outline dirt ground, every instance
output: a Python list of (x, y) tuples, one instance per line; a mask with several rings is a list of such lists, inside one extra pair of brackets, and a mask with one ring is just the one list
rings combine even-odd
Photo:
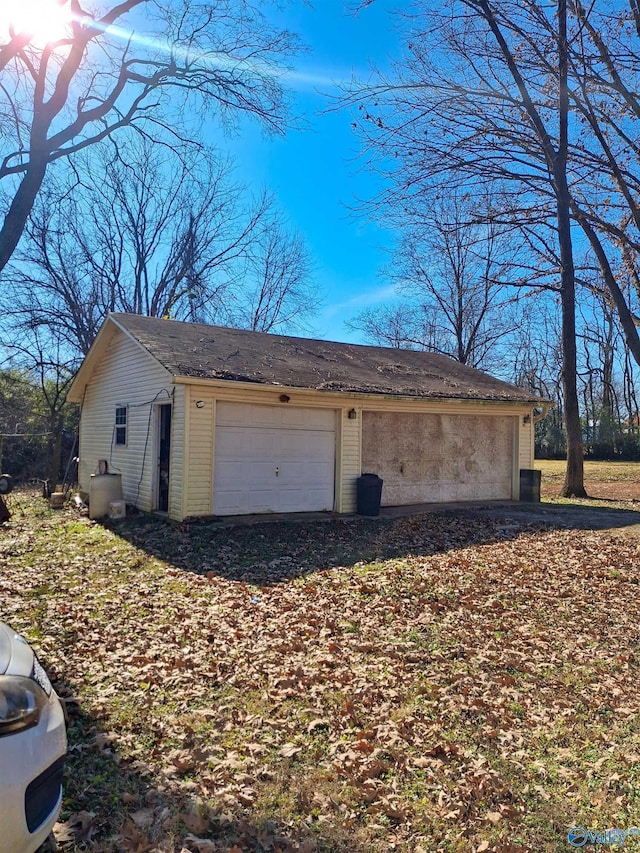
[(541, 503), (507, 501), (484, 504), (471, 502), (463, 504), (425, 504), (408, 507), (383, 507), (380, 518), (390, 518), (427, 513), (445, 514), (458, 519), (503, 519), (510, 532), (516, 532), (529, 523), (548, 525), (552, 528), (618, 532), (628, 536), (640, 536), (640, 463), (585, 461), (585, 485), (588, 499), (566, 499), (559, 496), (564, 482), (565, 462), (558, 460), (537, 460), (534, 466), (541, 471)]

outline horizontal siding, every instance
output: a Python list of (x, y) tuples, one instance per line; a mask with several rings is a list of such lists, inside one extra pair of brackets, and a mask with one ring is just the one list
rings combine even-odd
[[(176, 381), (191, 387), (194, 398), (205, 393), (213, 394), (217, 400), (295, 407), (313, 407), (349, 410), (353, 407), (367, 411), (414, 411), (457, 414), (525, 414), (531, 411), (531, 403), (442, 399), (422, 399), (360, 394), (353, 392), (340, 393), (258, 385), (253, 383), (239, 383), (222, 380), (213, 380), (205, 383), (180, 377)], [(280, 399), (284, 391), (289, 399), (284, 405)]]
[[(79, 482), (82, 491), (89, 493), (91, 475), (97, 472), (99, 460), (107, 459), (110, 472), (121, 473), (124, 499), (144, 510), (152, 509), (152, 486), (155, 420), (153, 416), (154, 403), (171, 402), (174, 387), (169, 373), (154, 359), (122, 332), (116, 332), (103, 359), (97, 366), (86, 389), (81, 408)], [(116, 406), (127, 406), (127, 445), (122, 447), (115, 445), (114, 427)]]
[[(228, 382), (210, 382), (201, 384), (181, 377), (179, 387), (184, 389), (184, 417), (180, 412), (177, 393), (174, 420), (172, 484), (171, 517), (176, 518), (214, 514), (213, 493), (216, 406), (228, 402), (283, 408), (329, 409), (340, 413), (336, 465), (336, 508), (338, 512), (349, 513), (356, 511), (356, 481), (362, 472), (362, 422), (365, 411), (408, 412), (425, 412), (455, 415), (508, 415), (521, 417), (531, 409), (525, 404), (440, 400), (418, 400), (377, 397), (373, 399), (362, 395), (245, 385)], [(347, 415), (351, 408), (356, 408), (357, 418), (349, 419)], [(284, 404), (280, 399), (285, 389), (289, 400)], [(269, 419), (273, 413), (265, 410), (265, 418)], [(196, 401), (204, 404), (197, 408)]]

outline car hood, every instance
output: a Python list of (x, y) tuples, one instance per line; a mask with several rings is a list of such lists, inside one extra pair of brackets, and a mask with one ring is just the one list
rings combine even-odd
[(0, 675), (8, 674), (29, 676), (34, 664), (33, 652), (28, 644), (7, 625), (0, 621)]

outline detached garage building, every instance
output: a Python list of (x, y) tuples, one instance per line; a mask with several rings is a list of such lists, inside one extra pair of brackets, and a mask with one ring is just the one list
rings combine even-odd
[(143, 510), (165, 512), (170, 518), (279, 512), (330, 511), (350, 514), (356, 510), (356, 479), (365, 471), (383, 477), (382, 506), (432, 502), (519, 499), (519, 469), (533, 467), (533, 413), (543, 402), (526, 391), (436, 354), (289, 337), (125, 314), (109, 314), (71, 387), (68, 399), (81, 405), (79, 483), (82, 491), (89, 493), (91, 475), (105, 470), (122, 474), (123, 498)]

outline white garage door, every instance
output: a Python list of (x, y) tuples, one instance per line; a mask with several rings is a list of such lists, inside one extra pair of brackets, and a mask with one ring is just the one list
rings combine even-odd
[(285, 405), (277, 407), (219, 402), (216, 410), (213, 512), (217, 515), (334, 510), (336, 415), (334, 411), (298, 408)]

